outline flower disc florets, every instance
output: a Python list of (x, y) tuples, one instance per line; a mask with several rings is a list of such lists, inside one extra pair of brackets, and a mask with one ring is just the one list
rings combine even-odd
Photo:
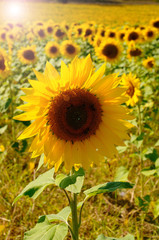
[(95, 134), (98, 128), (101, 121), (102, 110), (99, 101), (96, 96), (84, 89), (73, 89), (67, 90), (62, 92), (54, 98), (53, 98), (49, 107), (48, 118), (48, 123), (52, 131), (57, 137), (66, 141), (72, 141), (70, 142), (80, 141), (84, 140), (93, 134)]

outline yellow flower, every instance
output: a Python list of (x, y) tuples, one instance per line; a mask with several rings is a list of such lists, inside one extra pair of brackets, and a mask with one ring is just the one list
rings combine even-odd
[(157, 19), (153, 19), (151, 22), (152, 27), (157, 28), (155, 29), (159, 30), (159, 18), (155, 18)]
[(140, 47), (137, 46), (134, 42), (135, 41), (131, 41), (128, 45), (127, 54), (128, 54), (128, 58), (131, 58), (129, 59), (134, 58), (138, 57), (142, 55), (142, 51)]
[(9, 59), (5, 50), (1, 48), (0, 49), (0, 78), (6, 78), (10, 73), (9, 63)]
[(4, 145), (0, 144), (0, 153), (5, 151), (5, 149)]
[(132, 75), (132, 73), (128, 73), (130, 74), (123, 74), (123, 76), (121, 78), (121, 84), (125, 87), (126, 87), (127, 91), (126, 89), (125, 95), (129, 97), (128, 101), (126, 101), (127, 106), (133, 106), (138, 102), (138, 98), (141, 94), (141, 92), (139, 88), (140, 88), (140, 81), (137, 77), (136, 79), (136, 75)]
[(125, 39), (126, 30), (122, 29), (124, 30), (119, 30), (117, 33), (117, 37), (119, 41), (123, 42)]
[(99, 58), (109, 62), (114, 62), (118, 60), (121, 54), (122, 48), (119, 42), (113, 39), (110, 38), (106, 40), (103, 40), (99, 47), (95, 48), (96, 54)]
[(153, 57), (148, 57), (148, 58), (143, 60), (143, 65), (148, 69), (150, 69), (154, 68), (155, 64), (155, 61)]
[(94, 26), (91, 26), (86, 24), (85, 26), (84, 24), (83, 33), (83, 38), (84, 40), (88, 39), (91, 35), (94, 35)]
[(125, 41), (129, 42), (132, 41), (137, 42), (141, 41), (141, 30), (140, 29), (130, 28), (130, 29), (126, 31), (125, 37)]
[(106, 37), (109, 38), (114, 38), (112, 39), (116, 38), (117, 33), (115, 29), (108, 29), (106, 32)]
[(143, 29), (143, 34), (144, 36), (146, 41), (151, 41), (157, 37), (157, 33), (156, 29), (151, 27), (147, 27), (147, 29), (146, 27), (144, 31)]
[(48, 35), (52, 35), (53, 34), (54, 26), (54, 22), (51, 20), (50, 20), (45, 24), (45, 28)]
[(66, 40), (62, 42), (60, 50), (62, 54), (63, 55), (67, 58), (71, 58), (75, 57), (78, 53), (80, 49), (78, 45), (74, 43), (70, 40)]
[(60, 27), (56, 27), (53, 34), (55, 39), (58, 40), (60, 40), (64, 38), (65, 36), (66, 38), (66, 33), (64, 29)]
[(37, 61), (36, 50), (36, 46), (29, 46), (25, 47), (22, 47), (18, 52), (18, 57), (22, 63), (27, 64), (33, 64)]
[(45, 39), (46, 37), (46, 31), (44, 27), (42, 26), (37, 26), (35, 29), (35, 35), (40, 39)]
[(5, 42), (6, 40), (6, 32), (7, 34), (6, 30), (0, 30), (0, 41)]
[(25, 121), (34, 120), (29, 127), (26, 128), (19, 138), (22, 139), (35, 136), (30, 148), (33, 158), (39, 156), (44, 152), (45, 157), (44, 162), (55, 166), (56, 172), (63, 161), (66, 169), (69, 170), (76, 164), (80, 164), (82, 167), (87, 168), (93, 163), (99, 164), (101, 157), (104, 161), (104, 156), (113, 157), (117, 152), (115, 146), (119, 145), (123, 145), (123, 139), (129, 139), (127, 133), (127, 129), (133, 126), (126, 119), (132, 119), (127, 108), (120, 105), (127, 99), (123, 94), (126, 88), (117, 87), (120, 81), (116, 74), (114, 74), (103, 77), (105, 70), (105, 64), (98, 71), (94, 72), (94, 67), (90, 55), (84, 59), (80, 59), (76, 57), (67, 68), (64, 62), (61, 63), (61, 76), (48, 61), (44, 74), (34, 71), (39, 81), (29, 80), (32, 88), (21, 89), (28, 95), (20, 97), (28, 103), (17, 108), (27, 112), (13, 118)]
[(55, 58), (60, 55), (60, 45), (58, 43), (51, 41), (50, 42), (49, 41), (45, 47), (45, 52), (47, 56), (51, 58)]

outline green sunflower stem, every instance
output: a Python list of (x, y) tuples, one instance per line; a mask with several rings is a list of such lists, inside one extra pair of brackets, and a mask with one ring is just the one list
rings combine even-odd
[[(143, 176), (144, 177), (142, 173), (141, 172), (143, 168), (143, 164), (142, 151), (142, 144), (140, 147), (140, 152), (139, 156), (140, 160), (140, 171), (141, 187), (141, 198), (145, 197), (144, 196), (144, 180)], [(139, 136), (142, 132), (142, 126), (141, 113), (140, 106), (138, 103), (138, 109), (139, 119), (138, 124), (139, 132)], [(142, 240), (143, 240), (143, 236), (144, 220), (145, 217), (143, 211), (141, 211), (141, 237), (140, 235), (141, 239)]]
[(79, 225), (78, 221), (77, 206), (77, 194), (75, 193), (73, 193), (72, 199), (70, 203), (71, 210), (72, 216), (72, 228), (73, 232), (72, 236), (73, 240), (77, 240), (79, 239), (78, 234), (79, 236)]

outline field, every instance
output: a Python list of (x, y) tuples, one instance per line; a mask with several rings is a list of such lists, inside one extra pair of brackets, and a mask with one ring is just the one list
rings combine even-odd
[[(10, 3), (0, 2), (0, 145), (0, 239), (5, 240), (46, 240), (51, 239), (55, 240), (72, 239), (70, 231), (64, 237), (50, 238), (34, 235), (30, 229), (36, 226), (39, 216), (51, 214), (56, 214), (68, 205), (66, 189), (70, 198), (74, 192), (73, 188), (82, 188), (82, 193), (78, 195), (78, 202), (83, 201), (87, 189), (102, 183), (115, 182), (127, 187), (118, 187), (114, 190), (100, 192), (98, 191), (84, 203), (81, 224), (78, 240), (117, 240), (154, 240), (159, 239), (159, 100), (159, 5), (123, 5), (117, 6), (73, 4), (33, 3), (19, 3), (19, 10)], [(79, 153), (82, 160), (77, 156), (78, 161), (71, 158), (69, 163), (66, 159), (61, 165), (60, 158), (65, 151), (67, 142), (80, 144), (89, 139), (98, 132), (98, 128), (89, 133), (93, 127), (101, 123), (104, 118), (106, 122), (97, 139), (91, 142), (93, 146), (83, 147)], [(56, 125), (66, 123), (73, 128), (73, 132), (85, 124), (85, 118), (89, 117), (96, 122), (85, 129), (84, 135), (70, 137), (52, 124), (52, 114), (56, 115), (62, 109), (67, 112), (67, 118), (63, 120), (59, 117)], [(29, 183), (52, 168), (52, 163), (58, 171), (53, 175), (56, 180), (53, 184), (43, 183), (44, 189), (40, 195), (39, 189), (35, 186), (24, 192), (13, 205), (15, 199)], [(71, 116), (74, 112), (71, 89), (73, 85), (76, 96), (79, 94), (77, 102), (90, 98), (93, 104), (85, 109), (80, 105), (75, 109), (83, 119), (79, 126)], [(50, 92), (54, 95), (54, 90), (50, 90), (51, 82), (58, 74), (53, 70), (52, 65), (60, 73), (62, 81), (57, 87), (61, 86), (59, 98), (55, 97), (60, 103), (61, 108), (54, 112), (57, 106), (53, 101)], [(64, 188), (58, 182), (59, 173), (67, 175), (74, 165), (75, 182)], [(50, 133), (45, 130), (49, 127), (57, 137), (57, 142), (65, 140), (65, 145), (60, 144), (54, 152), (55, 159), (51, 158), (48, 145), (52, 146), (53, 140), (48, 141)], [(107, 90), (109, 97), (107, 110), (103, 102), (98, 105), (98, 87), (103, 97), (107, 98)], [(87, 92), (82, 89), (78, 92), (81, 81), (86, 81), (83, 89), (87, 89), (89, 75), (94, 79), (96, 84), (91, 83)], [(35, 128), (21, 135), (26, 128), (33, 125), (36, 118), (40, 119)], [(60, 96), (71, 103), (70, 107), (65, 109)], [(68, 79), (72, 77), (73, 84), (68, 88), (62, 84), (68, 84)], [(86, 59), (85, 63), (77, 59), (70, 65), (75, 56)], [(43, 119), (47, 116), (48, 123), (42, 125)], [(35, 136), (39, 137), (39, 141), (32, 143)], [(99, 161), (95, 159), (97, 155), (96, 151), (100, 153)], [(105, 81), (99, 80), (102, 75), (106, 76)], [(82, 171), (80, 167), (85, 169), (85, 178)], [(27, 113), (17, 117), (22, 111)], [(128, 134), (123, 133), (123, 128), (127, 130)], [(103, 118), (105, 112), (110, 114)], [(95, 145), (94, 155), (91, 151)], [(45, 69), (47, 62), (51, 64)], [(103, 90), (99, 87), (99, 83), (103, 86)], [(105, 234), (100, 238), (96, 238), (101, 234)], [(77, 179), (82, 179), (80, 185)], [(57, 224), (60, 218), (55, 218)], [(90, 161), (88, 155), (94, 159)], [(38, 228), (40, 234), (43, 229)], [(68, 221), (71, 225), (71, 216)], [(33, 89), (28, 90), (32, 84)], [(109, 85), (104, 85), (107, 80)], [(72, 184), (72, 190), (68, 189)], [(128, 234), (129, 238), (123, 238)], [(34, 82), (29, 79), (40, 81)], [(104, 127), (108, 126), (107, 132)], [(83, 178), (85, 183), (82, 187)], [(66, 65), (70, 66), (68, 71)], [(45, 159), (43, 152), (47, 155)], [(42, 225), (44, 220), (40, 219)], [(48, 95), (50, 100), (48, 105)], [(98, 69), (98, 73), (94, 74)], [(126, 117), (129, 113), (130, 117)], [(72, 152), (69, 156), (73, 156)]]

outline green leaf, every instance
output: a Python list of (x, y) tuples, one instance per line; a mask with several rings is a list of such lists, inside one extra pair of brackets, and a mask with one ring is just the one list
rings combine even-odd
[(68, 227), (65, 223), (61, 223), (57, 225), (56, 224), (52, 224), (48, 221), (47, 217), (44, 222), (37, 223), (36, 226), (32, 229), (28, 231), (24, 234), (24, 240), (63, 240), (66, 236), (68, 232)]
[(11, 98), (8, 98), (5, 104), (5, 109), (8, 109), (9, 105), (11, 104), (12, 100)]
[(156, 173), (156, 169), (143, 169), (141, 172), (143, 175), (148, 176), (154, 175)]
[(109, 183), (100, 184), (89, 189), (85, 191), (84, 190), (85, 195), (89, 197), (93, 196), (97, 194), (109, 192), (112, 192), (118, 189), (128, 188), (132, 188), (134, 186), (128, 182), (107, 182)]
[(69, 216), (71, 212), (71, 208), (69, 206), (64, 208), (59, 212), (60, 213), (47, 215), (40, 216), (39, 220), (38, 221), (38, 222), (42, 222), (45, 221), (46, 217), (47, 218), (49, 222), (57, 221), (57, 220), (65, 222), (67, 222)]
[(8, 126), (9, 125), (6, 125), (1, 128), (0, 129), (0, 134), (3, 134), (6, 130)]
[(65, 189), (69, 191), (74, 193), (78, 193), (80, 192), (83, 185), (85, 172), (84, 171), (81, 167), (78, 171), (75, 171), (73, 175), (69, 176), (63, 174), (59, 174), (56, 178), (56, 183), (55, 181), (56, 185), (57, 185), (63, 189)]
[(144, 140), (143, 139), (143, 138), (145, 134), (143, 131), (136, 139), (138, 141)]
[(106, 237), (102, 234), (98, 236), (96, 240), (135, 240), (134, 236), (130, 234), (129, 234), (124, 237), (118, 238), (110, 237)]
[(153, 214), (156, 219), (159, 215), (159, 199), (155, 202), (154, 203), (153, 210)]
[(116, 170), (116, 172), (115, 176), (114, 181), (128, 181), (128, 177), (129, 171), (125, 168), (127, 167), (121, 166)]
[(34, 199), (36, 199), (43, 191), (47, 186), (55, 183), (55, 181), (53, 177), (54, 173), (54, 168), (40, 175), (39, 176), (38, 178), (28, 184), (23, 190), (15, 199), (13, 203), (14, 203), (20, 198), (23, 196), (28, 196)]
[(145, 157), (149, 159), (153, 162), (155, 162), (157, 159), (159, 157), (156, 149), (153, 149), (153, 152), (148, 154), (145, 154)]

